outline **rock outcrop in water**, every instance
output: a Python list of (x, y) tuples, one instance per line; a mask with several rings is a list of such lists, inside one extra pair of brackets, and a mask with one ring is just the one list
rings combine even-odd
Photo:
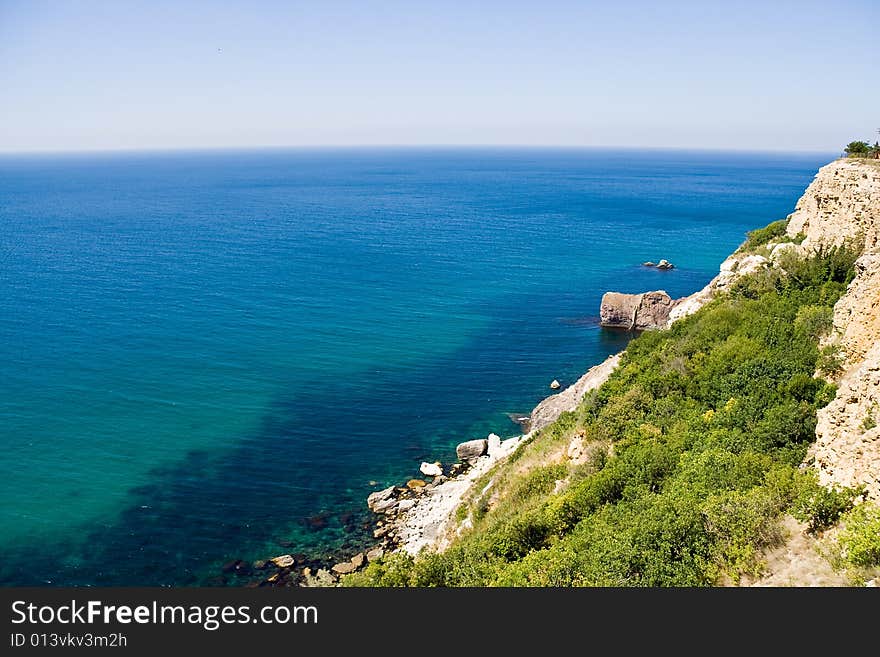
[(619, 328), (629, 330), (642, 330), (666, 327), (671, 312), (681, 300), (673, 300), (665, 291), (659, 290), (637, 294), (626, 294), (615, 292), (608, 292), (603, 295), (600, 308), (600, 325), (609, 328)]

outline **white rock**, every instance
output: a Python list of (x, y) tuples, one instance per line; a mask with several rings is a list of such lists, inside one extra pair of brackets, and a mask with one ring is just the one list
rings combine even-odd
[(560, 382), (558, 380), (554, 379), (551, 383), (549, 387), (555, 390), (560, 388), (561, 386)]
[(487, 440), (488, 442), (488, 453), (490, 457), (495, 458), (499, 455), (502, 441), (500, 436), (494, 433), (490, 433)]
[(420, 472), (427, 476), (439, 476), (443, 474), (442, 468), (439, 462), (431, 463), (426, 462), (422, 462), (420, 466)]

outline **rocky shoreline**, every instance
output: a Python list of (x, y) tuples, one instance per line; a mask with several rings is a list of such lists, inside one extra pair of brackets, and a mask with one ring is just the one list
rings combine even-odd
[(349, 558), (339, 555), (339, 559), (309, 559), (306, 555), (284, 553), (252, 564), (241, 560), (232, 561), (222, 566), (223, 573), (253, 578), (246, 583), (245, 587), (335, 586), (341, 576), (357, 571), (386, 554), (400, 552), (415, 555), (424, 549), (443, 551), (456, 534), (468, 527), (467, 520), (457, 525), (455, 514), (477, 480), (527, 442), (539, 431), (554, 421), (563, 412), (575, 410), (587, 393), (603, 384), (618, 365), (621, 354), (617, 353), (593, 367), (573, 384), (542, 400), (527, 417), (518, 415), (516, 421), (522, 425), (525, 433), (506, 439), (492, 433), (485, 439), (470, 440), (459, 444), (456, 449), (456, 461), (446, 466), (438, 462), (421, 464), (420, 469), (425, 478), (411, 479), (402, 485), (394, 485), (370, 494), (367, 499), (367, 505), (376, 518), (373, 535), (377, 543)]

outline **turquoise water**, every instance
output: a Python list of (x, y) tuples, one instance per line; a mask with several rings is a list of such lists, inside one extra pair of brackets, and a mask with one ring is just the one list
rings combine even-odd
[[(370, 491), (417, 474), (421, 459), (452, 460), (456, 442), (493, 432), (514, 436), (518, 428), (506, 414), (528, 412), (546, 393), (554, 377), (566, 384), (625, 344), (627, 336), (597, 327), (599, 299), (605, 290), (632, 292), (661, 288), (677, 297), (701, 288), (750, 229), (787, 215), (815, 172), (831, 156), (577, 150), (406, 150), (400, 149), (0, 156), (0, 584), (214, 584), (222, 562), (299, 551), (315, 557), (336, 550), (355, 550), (369, 539), (365, 498)], [(640, 262), (664, 257), (678, 265), (670, 273), (642, 268)]]

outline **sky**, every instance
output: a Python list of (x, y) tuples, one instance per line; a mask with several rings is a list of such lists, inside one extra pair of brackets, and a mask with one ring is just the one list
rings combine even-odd
[(391, 2), (275, 1), (0, 0), (0, 151), (16, 151), (375, 145), (494, 145), (701, 148), (839, 152), (849, 140), (880, 138), (880, 2), (874, 0), (651, 1), (601, 0)]

